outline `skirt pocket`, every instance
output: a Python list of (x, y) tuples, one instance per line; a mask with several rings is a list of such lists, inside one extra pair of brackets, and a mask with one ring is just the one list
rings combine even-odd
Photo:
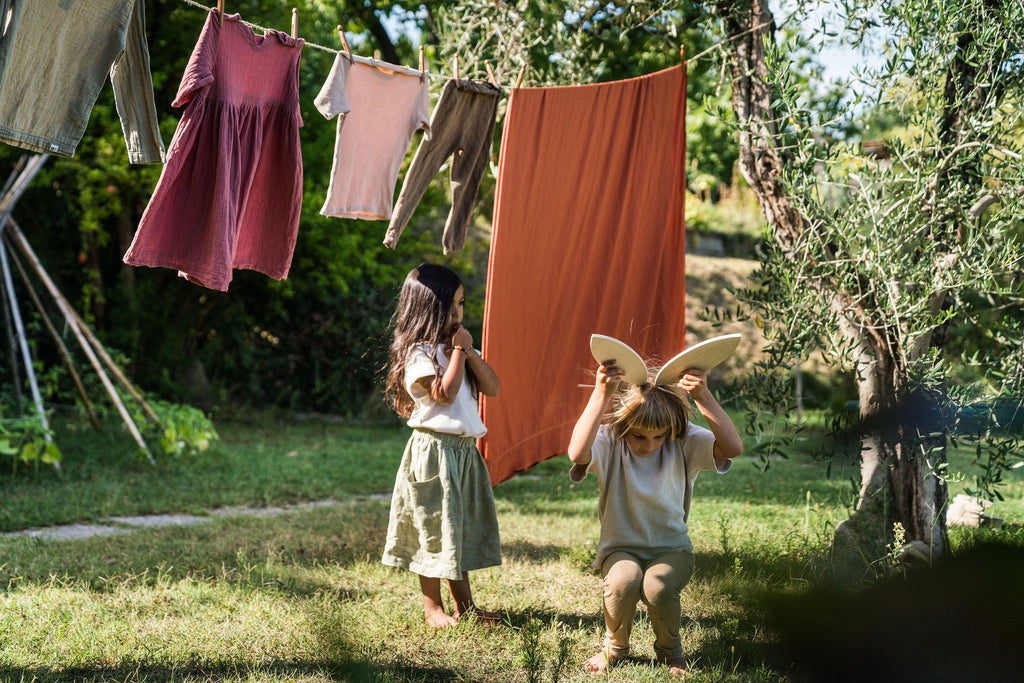
[(444, 498), (444, 489), (441, 478), (437, 476), (427, 480), (418, 482), (409, 482), (410, 500), (414, 517), (414, 523), (419, 533), (421, 549), (432, 554), (440, 553), (443, 547), (442, 538)]

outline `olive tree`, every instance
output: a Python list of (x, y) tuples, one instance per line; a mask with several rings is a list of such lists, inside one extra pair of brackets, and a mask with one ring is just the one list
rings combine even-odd
[[(740, 170), (757, 197), (768, 226), (759, 286), (743, 293), (768, 337), (767, 359), (747, 394), (758, 427), (766, 416), (792, 408), (791, 373), (814, 352), (835, 369), (851, 371), (859, 397), (858, 445), (862, 480), (854, 514), (836, 530), (835, 545), (841, 557), (873, 557), (895, 537), (906, 542), (905, 555), (934, 559), (946, 552), (947, 450), (960, 405), (1008, 399), (1012, 409), (998, 414), (1004, 419), (1020, 408), (1024, 362), (1021, 303), (1024, 299), (1024, 166), (1022, 162), (1024, 79), (1024, 8), (1012, 0), (870, 2), (850, 0), (838, 8), (852, 33), (869, 20), (884, 28), (886, 63), (861, 77), (863, 98), (825, 121), (807, 107), (807, 92), (793, 76), (791, 46), (777, 38), (776, 22), (766, 0), (722, 0), (708, 4), (724, 28), (723, 54), (732, 80), (732, 107), (738, 126)], [(882, 144), (867, 145), (843, 135), (850, 120), (871, 110), (899, 123)], [(1013, 461), (1012, 443), (986, 420), (988, 485)]]

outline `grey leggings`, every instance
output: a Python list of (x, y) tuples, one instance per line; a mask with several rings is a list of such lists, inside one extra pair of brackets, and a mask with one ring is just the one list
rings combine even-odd
[(500, 89), (486, 81), (452, 80), (447, 82), (432, 115), (430, 137), (423, 139), (407, 173), (384, 240), (386, 246), (394, 250), (400, 236), (437, 171), (446, 160), (454, 154), (451, 167), (452, 206), (443, 233), (444, 253), (450, 253), (464, 246), (476, 196), (490, 157)]

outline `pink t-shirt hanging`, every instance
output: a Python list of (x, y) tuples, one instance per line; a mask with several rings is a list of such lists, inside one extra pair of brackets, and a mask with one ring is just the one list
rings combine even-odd
[(415, 132), (422, 129), (429, 138), (429, 89), (425, 73), (357, 56), (349, 66), (347, 57), (339, 55), (331, 72), (315, 101), (317, 108), (328, 118), (339, 115), (334, 158), (328, 195), (320, 213), (326, 216), (372, 220), (389, 220), (392, 214), (394, 191), (401, 165)]
[(173, 106), (186, 108), (168, 150), (168, 160), (123, 261), (129, 265), (174, 268), (185, 278), (208, 288), (227, 291), (233, 268), (256, 270), (278, 280), (287, 277), (296, 240), (300, 215), (303, 177), (299, 133), (302, 123), (298, 98), (298, 68), (303, 40), (275, 31), (259, 36), (236, 15), (224, 15), (222, 26), (214, 10), (208, 16), (183, 77)]

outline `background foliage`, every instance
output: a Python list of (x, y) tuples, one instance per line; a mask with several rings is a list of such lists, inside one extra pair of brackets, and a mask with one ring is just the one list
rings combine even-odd
[[(384, 223), (325, 218), (317, 214), (326, 192), (335, 138), (335, 122), (325, 120), (311, 104), (335, 56), (323, 50), (304, 49), (300, 72), (300, 100), (304, 126), (301, 133), (305, 180), (301, 226), (289, 278), (281, 283), (249, 271), (237, 271), (227, 294), (191, 285), (169, 270), (125, 267), (121, 261), (162, 167), (129, 165), (110, 87), (104, 89), (75, 158), (52, 158), (16, 208), (16, 216), (51, 274), (108, 345), (128, 357), (130, 374), (144, 389), (172, 400), (186, 400), (208, 409), (216, 405), (272, 405), (353, 415), (365, 410), (383, 357), (384, 339), (391, 303), (407, 270), (423, 259), (439, 258), (439, 218), (444, 189), (433, 187), (395, 253), (381, 247)], [(185, 65), (206, 18), (205, 11), (177, 0), (151, 0), (146, 7), (156, 101), (165, 143), (169, 144), (181, 112), (170, 106)], [(344, 6), (314, 1), (298, 2), (300, 35), (311, 42), (334, 47), (340, 44), (333, 30), (343, 15), (364, 16)], [(233, 2), (228, 9), (261, 26), (289, 30), (292, 3)], [(348, 19), (348, 26), (367, 35), (353, 44), (365, 55), (378, 48), (365, 20)], [(0, 168), (10, 168), (26, 150), (1, 146)], [(396, 38), (390, 48), (406, 63), (413, 63), (409, 40)], [(449, 261), (473, 276), (472, 251)], [(44, 365), (53, 360), (42, 337), (37, 350)]]
[[(301, 139), (305, 180), (301, 224), (289, 278), (279, 282), (250, 271), (236, 271), (227, 294), (189, 284), (168, 269), (128, 268), (121, 262), (162, 167), (129, 165), (110, 87), (103, 89), (75, 158), (52, 157), (16, 208), (16, 217), (49, 272), (107, 345), (127, 359), (129, 376), (147, 392), (203, 408), (239, 411), (251, 406), (325, 412), (353, 417), (386, 417), (378, 376), (386, 358), (387, 323), (405, 272), (423, 260), (445, 261), (462, 274), (468, 286), (467, 324), (478, 343), (481, 339), (488, 237), (503, 104), (495, 137), (494, 164), (479, 193), (474, 226), (466, 250), (445, 258), (439, 241), (449, 206), (446, 167), (436, 177), (394, 252), (381, 246), (385, 223), (328, 218), (318, 215), (328, 184), (336, 130), (311, 104), (335, 58), (329, 51), (306, 47), (300, 69)], [(432, 73), (449, 77), (457, 54), (462, 77), (486, 78), (485, 60), (507, 89), (525, 63), (525, 85), (583, 83), (638, 76), (679, 63), (680, 45), (693, 56), (714, 38), (693, 5), (680, 2), (607, 3), (599, 8), (574, 2), (494, 3), (488, 1), (405, 3), (247, 0), (228, 2), (226, 10), (263, 27), (289, 30), (292, 6), (298, 9), (299, 36), (316, 45), (340, 49), (336, 26), (342, 25), (355, 53), (413, 66), (421, 38)], [(171, 107), (184, 67), (205, 21), (206, 11), (181, 0), (149, 0), (146, 4), (153, 81), (164, 141), (169, 144), (182, 112)], [(711, 60), (704, 60), (689, 68), (692, 119), (691, 158), (703, 161), (689, 170), (708, 189), (730, 182), (735, 149), (722, 122), (700, 113), (700, 102), (712, 89)], [(51, 402), (73, 402), (70, 385), (56, 370), (50, 378)], [(33, 335), (40, 366), (56, 367), (56, 357), (44, 335)], [(0, 170), (11, 168), (26, 150), (0, 145)], [(433, 79), (430, 90), (436, 98), (444, 81)], [(410, 146), (407, 163), (419, 142), (418, 135)]]

